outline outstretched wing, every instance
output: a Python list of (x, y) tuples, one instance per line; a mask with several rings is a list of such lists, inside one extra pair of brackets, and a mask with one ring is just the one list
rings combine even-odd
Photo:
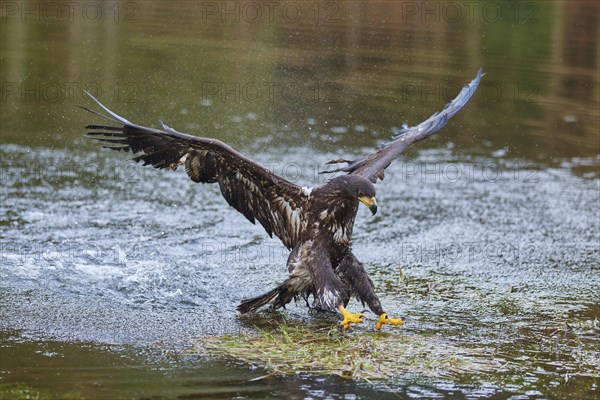
[(293, 248), (298, 240), (305, 220), (303, 216), (309, 194), (306, 188), (302, 188), (275, 174), (244, 156), (219, 140), (188, 135), (176, 131), (161, 122), (162, 130), (145, 127), (132, 123), (109, 110), (90, 94), (86, 93), (108, 114), (103, 114), (85, 107), (80, 107), (111, 121), (118, 126), (95, 124), (86, 126), (89, 137), (106, 143), (105, 148), (137, 154), (133, 160), (161, 169), (168, 168), (174, 170), (181, 164), (185, 165), (186, 174), (195, 182), (210, 183), (218, 183), (223, 196), (229, 204), (254, 224), (257, 219), (270, 236), (274, 234), (289, 248)]
[(390, 142), (381, 147), (378, 151), (367, 156), (353, 161), (343, 160), (335, 160), (330, 162), (330, 164), (341, 163), (347, 163), (347, 166), (331, 171), (324, 172), (346, 172), (350, 174), (358, 174), (370, 180), (374, 183), (379, 179), (383, 179), (385, 169), (402, 153), (415, 142), (425, 139), (444, 127), (448, 120), (461, 110), (468, 102), (471, 98), (479, 85), (482, 74), (482, 69), (479, 69), (476, 77), (467, 85), (463, 88), (456, 98), (446, 105), (442, 111), (433, 115), (418, 125), (413, 127), (403, 126), (403, 129), (396, 133)]

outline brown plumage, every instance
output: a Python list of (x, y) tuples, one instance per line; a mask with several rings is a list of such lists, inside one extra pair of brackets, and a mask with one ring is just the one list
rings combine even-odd
[(291, 252), (287, 261), (289, 276), (281, 285), (261, 296), (241, 302), (237, 309), (242, 313), (251, 312), (269, 304), (276, 308), (282, 307), (295, 298), (313, 296), (313, 307), (323, 310), (339, 311), (345, 316), (344, 327), (349, 327), (344, 308), (352, 296), (367, 304), (372, 311), (381, 316), (380, 323), (385, 323), (386, 316), (364, 267), (351, 252), (351, 237), (359, 202), (366, 204), (374, 215), (377, 210), (374, 182), (383, 178), (383, 171), (405, 150), (413, 143), (424, 139), (441, 129), (451, 117), (466, 105), (479, 84), (482, 74), (480, 69), (475, 79), (460, 92), (458, 96), (441, 111), (415, 127), (404, 127), (391, 141), (374, 153), (355, 161), (337, 160), (330, 163), (348, 163), (345, 167), (334, 170), (349, 173), (334, 178), (323, 185), (312, 189), (300, 187), (254, 162), (218, 140), (193, 136), (181, 133), (161, 123), (162, 129), (154, 129), (132, 123), (112, 112), (92, 96), (88, 94), (108, 115), (81, 107), (111, 121), (116, 125), (87, 125), (88, 136), (106, 143), (106, 148), (135, 153), (134, 160), (161, 169), (174, 169), (183, 164), (187, 174), (194, 182), (217, 183), (228, 204), (240, 212), (252, 223), (259, 222), (270, 236), (276, 235)]

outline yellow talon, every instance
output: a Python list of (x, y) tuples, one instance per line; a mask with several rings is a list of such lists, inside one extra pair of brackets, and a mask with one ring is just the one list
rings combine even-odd
[(353, 323), (358, 323), (362, 322), (362, 320), (364, 316), (365, 315), (361, 313), (357, 313), (353, 314), (347, 311), (343, 306), (339, 306), (338, 308), (339, 312), (343, 315), (344, 319), (340, 323), (346, 330), (350, 328), (350, 324)]
[(388, 318), (386, 313), (380, 313), (380, 318), (376, 325), (376, 330), (380, 330), (383, 325), (386, 324), (396, 325), (400, 325), (404, 324), (404, 321), (400, 318)]

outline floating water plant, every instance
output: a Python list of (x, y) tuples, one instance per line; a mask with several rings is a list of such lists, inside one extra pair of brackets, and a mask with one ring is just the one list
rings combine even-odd
[(445, 342), (442, 338), (435, 336), (420, 336), (412, 334), (359, 331), (347, 333), (333, 327), (317, 327), (301, 323), (279, 322), (273, 329), (256, 328), (252, 333), (242, 333), (220, 337), (202, 337), (197, 345), (210, 354), (227, 357), (266, 369), (273, 374), (300, 374), (305, 373), (327, 375), (335, 375), (362, 380), (388, 379), (407, 374), (437, 378), (466, 373), (471, 374), (490, 371), (502, 367), (490, 354), (458, 347)]

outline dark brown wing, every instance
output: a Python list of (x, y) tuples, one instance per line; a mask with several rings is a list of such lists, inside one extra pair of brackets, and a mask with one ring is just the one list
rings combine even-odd
[(457, 113), (466, 105), (473, 95), (479, 85), (482, 74), (482, 69), (479, 69), (476, 77), (467, 85), (463, 88), (456, 98), (446, 105), (442, 111), (434, 114), (429, 118), (418, 125), (413, 127), (403, 126), (403, 129), (396, 133), (391, 141), (382, 146), (378, 151), (367, 156), (354, 161), (340, 160), (331, 161), (330, 164), (344, 162), (349, 164), (345, 167), (325, 172), (346, 172), (350, 174), (358, 174), (370, 180), (374, 183), (379, 179), (383, 179), (385, 169), (402, 153), (415, 142), (425, 139), (435, 133), (443, 127), (451, 117)]
[(88, 93), (88, 94), (108, 115), (97, 112), (86, 107), (82, 108), (111, 121), (119, 126), (95, 124), (86, 126), (88, 137), (107, 143), (104, 147), (114, 150), (137, 153), (133, 160), (162, 169), (167, 168), (175, 170), (180, 164), (184, 164), (187, 174), (194, 182), (211, 183), (218, 183), (222, 194), (228, 203), (254, 224), (257, 219), (271, 237), (274, 233), (289, 248), (293, 248), (298, 240), (305, 219), (304, 214), (309, 192), (306, 188), (302, 188), (275, 174), (244, 156), (219, 140), (192, 136), (178, 132), (162, 123), (162, 130), (145, 127), (131, 123), (108, 109)]

